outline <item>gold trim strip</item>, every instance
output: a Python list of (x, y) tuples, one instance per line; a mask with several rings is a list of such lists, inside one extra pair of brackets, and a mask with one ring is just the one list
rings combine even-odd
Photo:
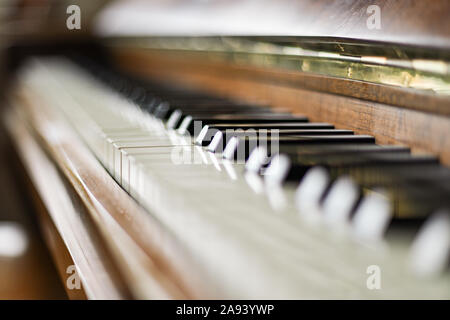
[(297, 46), (288, 46), (265, 42), (231, 37), (202, 38), (204, 37), (182, 38), (170, 37), (166, 38), (154, 37), (147, 38), (107, 39), (106, 44), (110, 46), (133, 47), (179, 52), (200, 53), (202, 58), (227, 61), (241, 65), (250, 65), (268, 68), (275, 68), (312, 73), (335, 77), (395, 86), (423, 91), (429, 94), (450, 95), (450, 62), (439, 60), (413, 59), (409, 60), (401, 59), (396, 59), (380, 56), (368, 56), (346, 55), (341, 53), (331, 52), (315, 51)]

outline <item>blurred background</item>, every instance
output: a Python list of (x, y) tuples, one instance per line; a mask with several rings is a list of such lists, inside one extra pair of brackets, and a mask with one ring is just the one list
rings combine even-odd
[[(0, 299), (66, 299), (67, 297), (58, 275), (52, 258), (42, 239), (27, 187), (24, 181), (17, 179), (17, 173), (21, 171), (14, 158), (11, 146), (6, 138), (4, 128), (0, 125), (0, 201), (2, 205), (0, 209)], [(5, 97), (12, 79), (12, 70), (14, 63), (18, 59), (11, 48), (36, 44), (50, 45), (60, 42), (70, 43), (72, 41), (77, 42), (87, 37), (91, 17), (103, 6), (106, 1), (24, 0), (0, 0), (0, 109), (5, 108)], [(67, 17), (66, 8), (72, 4), (77, 4), (83, 7), (83, 29), (75, 33), (69, 33), (68, 28), (54, 27), (64, 25)]]

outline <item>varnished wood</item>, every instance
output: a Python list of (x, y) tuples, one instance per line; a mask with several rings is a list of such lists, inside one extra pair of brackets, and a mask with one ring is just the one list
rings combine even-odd
[[(86, 210), (61, 177), (57, 169), (40, 148), (23, 121), (16, 115), (10, 114), (8, 118), (8, 127), (20, 160), (23, 164), (31, 193), (37, 212), (42, 232), (56, 264), (60, 278), (68, 296), (72, 299), (112, 299), (125, 298), (129, 296), (124, 283), (113, 264), (87, 216)], [(74, 271), (71, 266), (75, 266), (82, 287), (71, 286), (78, 280), (74, 280)]]
[(450, 116), (450, 97), (429, 92), (349, 79), (340, 78), (305, 72), (259, 67), (224, 61), (215, 61), (208, 58), (208, 54), (185, 52), (180, 53), (161, 50), (156, 50), (118, 48), (113, 51), (117, 62), (127, 68), (145, 76), (152, 69), (166, 68), (170, 71), (177, 70), (185, 72), (208, 73), (212, 72), (225, 78), (232, 78), (236, 76), (246, 80), (277, 84), (283, 86), (294, 88), (299, 88), (345, 96), (429, 113)]
[[(364, 0), (353, 0), (347, 1), (310, 0), (296, 2), (299, 19), (299, 33), (295, 36), (333, 37), (384, 42), (390, 42), (398, 44), (414, 45), (421, 47), (431, 47), (450, 48), (450, 43), (449, 33), (450, 29), (450, 22), (448, 18), (450, 11), (450, 2), (443, 0), (429, 2), (418, 0), (377, 0), (368, 2)], [(381, 12), (381, 29), (368, 29), (367, 24), (367, 9), (369, 5), (376, 5), (380, 7)]]
[(262, 70), (249, 67), (234, 66), (218, 61), (201, 61), (197, 58), (181, 55), (124, 49), (117, 52), (116, 59), (123, 68), (143, 76), (152, 77), (160, 81), (177, 82), (189, 86), (244, 100), (266, 103), (276, 107), (287, 108), (294, 112), (306, 115), (313, 121), (325, 121), (335, 124), (337, 128), (353, 130), (360, 134), (370, 134), (375, 136), (378, 143), (408, 145), (416, 152), (428, 152), (438, 155), (444, 164), (450, 164), (450, 120), (448, 116), (449, 103), (447, 98), (437, 98), (393, 87), (379, 86), (366, 83), (308, 75), (300, 72), (293, 73), (277, 70)]
[[(47, 249), (44, 235), (35, 223), (34, 213), (38, 213), (32, 205), (32, 199), (28, 197), (26, 192), (31, 185), (24, 175), (25, 170), (20, 164), (10, 142), (6, 141), (8, 137), (3, 127), (0, 127), (0, 161), (1, 165), (0, 172), (0, 196), (2, 207), (0, 214), (0, 224), (4, 226), (12, 223), (23, 232), (23, 239), (26, 244), (25, 250), (15, 255), (0, 255), (0, 300), (17, 299), (66, 299), (67, 295), (58, 275), (58, 270), (52, 260), (51, 252)], [(15, 242), (10, 244), (14, 246)]]
[(66, 285), (67, 277), (69, 276), (66, 272), (67, 268), (75, 263), (71, 257), (69, 251), (49, 215), (37, 191), (30, 184), (30, 190), (36, 210), (40, 225), (41, 231), (45, 239), (45, 242), (51, 253), (54, 262), (57, 267), (58, 274), (68, 297), (72, 300), (86, 300), (87, 296), (82, 285), (81, 287), (70, 290)]

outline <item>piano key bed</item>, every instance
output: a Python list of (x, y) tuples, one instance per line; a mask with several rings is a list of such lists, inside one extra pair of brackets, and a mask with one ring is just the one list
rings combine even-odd
[[(272, 109), (268, 106), (252, 105), (182, 88), (137, 79), (88, 61), (72, 61), (65, 58), (32, 59), (20, 75), (19, 86), (41, 103), (24, 112), (54, 114), (56, 126), (40, 129), (48, 139), (63, 141), (57, 126), (70, 127), (120, 187), (166, 229), (200, 270), (203, 284), (212, 291), (195, 297), (248, 298), (323, 298), (328, 299), (367, 298), (372, 299), (413, 298), (450, 298), (450, 292), (450, 171), (434, 156), (412, 154), (406, 146), (376, 145), (374, 137), (339, 129), (328, 123), (309, 122), (307, 117)], [(134, 293), (139, 298), (151, 297), (136, 289)]]

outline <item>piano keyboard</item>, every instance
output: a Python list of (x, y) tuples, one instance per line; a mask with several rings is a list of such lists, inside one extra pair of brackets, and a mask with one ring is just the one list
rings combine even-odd
[[(335, 128), (332, 124), (310, 122), (307, 118), (264, 106), (251, 105), (184, 89), (132, 79), (112, 70), (87, 62), (78, 64), (63, 58), (33, 60), (21, 75), (21, 83), (43, 99), (49, 107), (60, 113), (122, 188), (168, 229), (197, 263), (207, 283), (223, 298), (289, 299), (404, 298), (450, 298), (449, 254), (450, 250), (450, 170), (440, 165), (438, 159), (429, 155), (412, 155), (407, 147), (377, 145), (373, 137)], [(372, 270), (379, 270), (380, 286), (372, 287)]]

